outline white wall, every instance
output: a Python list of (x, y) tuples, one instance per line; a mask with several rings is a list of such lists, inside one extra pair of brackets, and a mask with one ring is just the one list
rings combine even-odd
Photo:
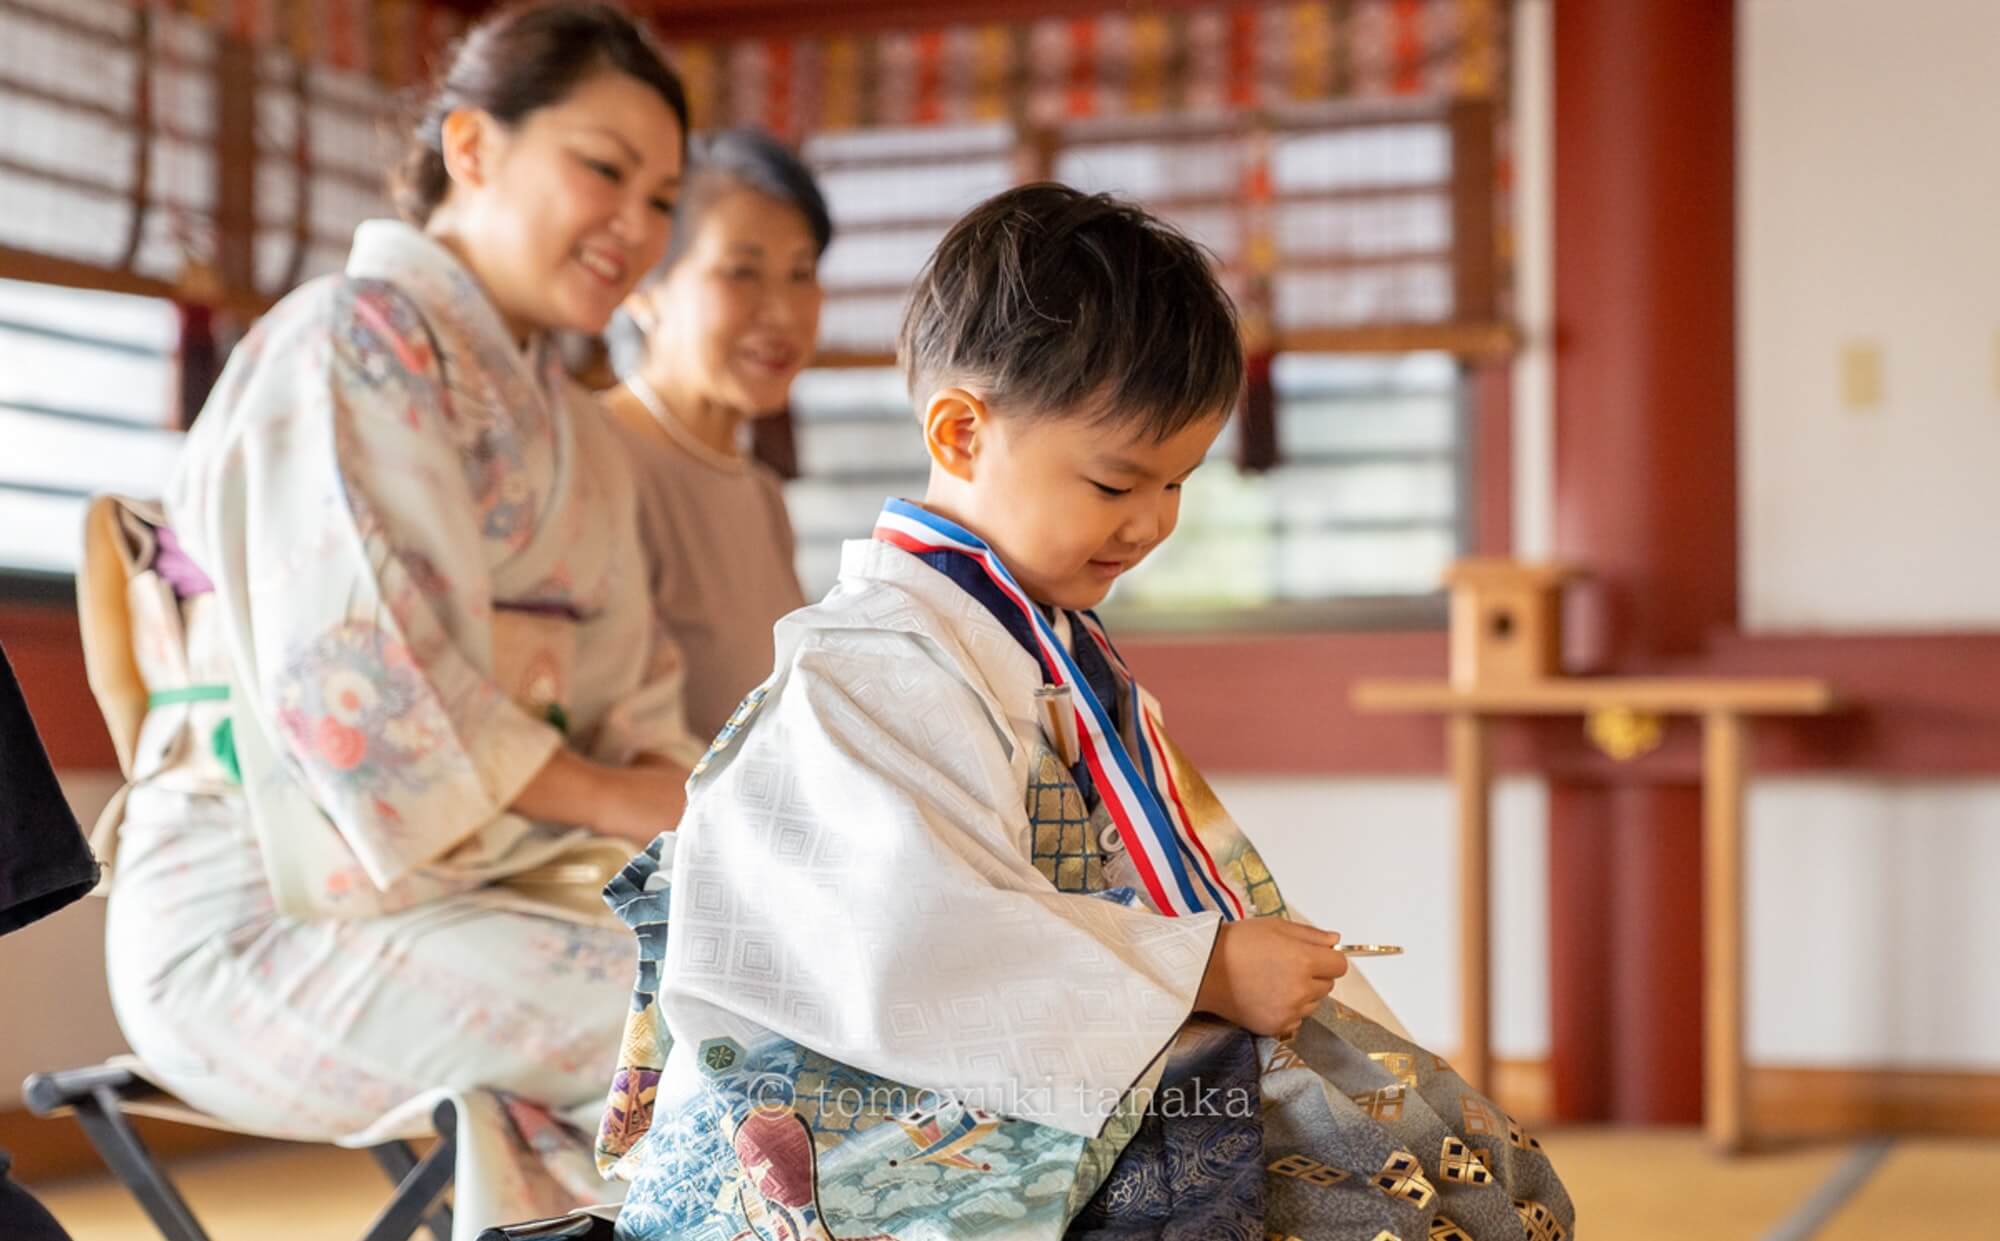
[[(19, 1105), (21, 1079), (33, 1072), (88, 1064), (126, 1050), (111, 1011), (104, 969), (104, 902), (88, 897), (27, 928), (0, 939), (0, 993), (7, 997), (4, 1017), (0, 1017), (0, 1110)], [(64, 790), (82, 822), (88, 826), (120, 783), (115, 775), (89, 774), (63, 777)]]
[[(1738, 6), (1739, 407), (1744, 626), (1764, 630), (2000, 629), (2000, 577), (1978, 552), (2000, 543), (2000, 507), (1990, 499), (2000, 461), (2000, 50), (2000, 5), (1990, 0), (1741, 0)], [(1985, 916), (2000, 888), (2000, 783), (1831, 778), (1764, 781), (1750, 798), (1749, 1045), (1753, 1059), (1785, 1063), (2000, 1068), (2000, 951)], [(1875, 345), (1882, 361), (1882, 403), (1866, 411), (1843, 405), (1841, 353), (1855, 343)]]
[[(2000, 937), (1992, 933), (1993, 894), (2000, 889), (2000, 782), (1914, 782), (1845, 778), (1768, 778), (1754, 784), (1749, 800), (1747, 861), (1748, 1057), (1761, 1064), (2000, 1070)], [(1444, 1052), (1456, 1050), (1456, 869), (1451, 792), (1443, 779), (1275, 779), (1217, 779), (1217, 791), (1262, 850), (1294, 906), (1350, 938), (1402, 942), (1407, 956), (1369, 964), (1369, 977), (1419, 1041)], [(1549, 1054), (1547, 793), (1540, 781), (1509, 780), (1496, 789), (1493, 886), (1495, 1053), (1506, 1058), (1539, 1058)]]
[[(2000, 506), (1991, 499), (2000, 470), (2000, 4), (1990, 0), (1741, 0), (1739, 7), (1739, 354), (1744, 610), (1747, 625), (1763, 629), (2000, 628), (2000, 576), (1981, 553), (2000, 543)], [(1884, 399), (1871, 413), (1844, 408), (1838, 384), (1841, 350), (1853, 341), (1874, 342), (1881, 350)]]
[[(1409, 949), (1405, 956), (1362, 962), (1370, 980), (1420, 1043), (1447, 1054), (1458, 1049), (1457, 859), (1451, 789), (1443, 779), (1235, 778), (1215, 779), (1218, 794), (1259, 847), (1295, 910), (1353, 942), (1395, 942)], [(1542, 1058), (1549, 1052), (1547, 793), (1540, 780), (1502, 780), (1495, 788), (1492, 901), (1493, 926), (1494, 1049), (1503, 1058)]]
[(1756, 1061), (1791, 1064), (2000, 1069), (2000, 937), (1995, 934), (1996, 893), (2000, 893), (2000, 781), (1926, 782), (1826, 777), (1764, 781), (1749, 797), (1748, 898), (1748, 1053)]

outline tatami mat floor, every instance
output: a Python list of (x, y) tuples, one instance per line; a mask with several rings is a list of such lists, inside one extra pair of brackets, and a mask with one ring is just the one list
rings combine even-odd
[[(1588, 1241), (1757, 1241), (1778, 1235), (1804, 1241), (1797, 1232), (1779, 1233), (1801, 1208), (1853, 1156), (1854, 1144), (1826, 1143), (1784, 1148), (1732, 1159), (1713, 1156), (1695, 1132), (1578, 1128), (1541, 1135), (1578, 1202), (1580, 1236)], [(367, 1155), (325, 1148), (271, 1147), (185, 1161), (173, 1169), (182, 1189), (217, 1241), (352, 1241), (386, 1196), (386, 1182)], [(1897, 1143), (1863, 1186), (1812, 1237), (1814, 1241), (1962, 1241), (2000, 1237), (2000, 1141), (1909, 1139)], [(124, 1191), (105, 1177), (33, 1186), (78, 1241), (154, 1241), (155, 1235)]]

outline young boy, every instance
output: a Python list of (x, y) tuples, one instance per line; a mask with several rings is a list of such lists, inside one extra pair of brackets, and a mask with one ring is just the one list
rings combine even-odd
[(1256, 852), (1161, 732), (1160, 718), (1088, 610), (1175, 528), (1180, 492), (1226, 421), (1243, 376), (1237, 324), (1201, 250), (1133, 205), (1049, 184), (1004, 192), (954, 226), (917, 281), (899, 348), (933, 468), (922, 505), (890, 500), (871, 540), (848, 543), (835, 591), (779, 625), (777, 672), (740, 707), (692, 778), (689, 813), (607, 892), (642, 939), (641, 985), (599, 1153), (633, 1183), (618, 1229), (629, 1238), (1405, 1238), (1557, 1238), (1572, 1228), (1571, 1205), (1536, 1143), (1436, 1058), (1328, 995), (1346, 967), (1335, 936), (1293, 919)]

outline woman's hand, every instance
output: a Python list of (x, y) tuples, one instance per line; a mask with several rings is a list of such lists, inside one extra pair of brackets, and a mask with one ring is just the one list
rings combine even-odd
[(1346, 956), (1337, 950), (1340, 935), (1274, 916), (1222, 924), (1196, 998), (1195, 1009), (1219, 1016), (1257, 1034), (1289, 1038), (1331, 990), (1335, 981), (1348, 971)]
[(567, 750), (558, 750), (514, 800), (509, 809), (532, 819), (577, 825), (643, 846), (677, 825), (685, 806), (685, 770), (649, 760), (630, 767), (614, 767), (590, 761)]

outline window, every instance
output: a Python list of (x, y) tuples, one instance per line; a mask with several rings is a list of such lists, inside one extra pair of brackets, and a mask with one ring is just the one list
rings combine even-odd
[(387, 211), (383, 172), (392, 160), (394, 95), (368, 74), (301, 62), (272, 45), (257, 51), (221, 36), (210, 19), (124, 0), (5, 0), (0, 10), (0, 197), (0, 248), (80, 265), (64, 274), (74, 283), (94, 271), (107, 287), (170, 294), (193, 257), (216, 268), (234, 302), (244, 308), (273, 300), (305, 278), (339, 266), (358, 221)]
[(74, 572), (86, 497), (105, 490), (154, 497), (164, 484), (181, 437), (168, 426), (176, 411), (178, 316), (171, 300), (199, 266), (220, 277), (223, 296), (239, 316), (248, 315), (303, 280), (341, 265), (357, 222), (388, 211), (382, 171), (389, 161), (391, 97), (373, 77), (324, 65), (306, 65), (272, 44), (256, 50), (222, 36), (207, 18), (122, 0), (0, 0), (0, 274), (29, 280), (0, 279), (0, 573), (58, 578)]
[(395, 112), (380, 83), (368, 76), (323, 65), (306, 66), (287, 55), (267, 51), (258, 60), (256, 96), (257, 119), (254, 268), (257, 289), (275, 296), (312, 277), (343, 268), (355, 228), (366, 219), (395, 214), (386, 192), (385, 170), (394, 167), (401, 154), (401, 134), (392, 123)]
[(176, 313), (170, 303), (151, 298), (0, 281), (0, 450), (0, 572), (66, 577), (75, 569), (87, 496), (104, 490), (146, 496), (158, 494), (182, 437), (165, 426), (174, 406)]
[[(142, 33), (134, 6), (119, 0), (20, 0), (0, 10), (0, 142), (0, 245), (104, 267), (132, 267), (142, 238), (135, 235), (131, 202), (141, 170), (137, 99), (142, 77)], [(165, 144), (148, 154), (144, 173), (158, 176), (162, 193), (177, 190), (185, 151)], [(178, 120), (171, 102), (155, 125), (166, 131)], [(154, 87), (170, 95), (175, 81), (170, 71)]]
[(827, 297), (822, 315), (821, 356), (880, 364), (893, 356), (905, 293), (927, 257), (958, 217), (984, 199), (1014, 183), (1015, 135), (1011, 126), (991, 125), (867, 130), (821, 136), (806, 143), (802, 154), (814, 166), (836, 226), (835, 239), (819, 267)]
[(1409, 617), (1409, 601), (1434, 592), (1442, 569), (1466, 545), (1464, 386), (1457, 361), (1446, 354), (1348, 355), (1280, 353), (1273, 368), (1282, 465), (1251, 475), (1233, 468), (1238, 424), (1233, 422), (1185, 489), (1180, 527), (1174, 537), (1126, 579), (1106, 606), (1125, 624), (1224, 625), (1254, 612), (1266, 623)]
[(802, 577), (810, 594), (825, 590), (837, 575), (839, 542), (866, 535), (885, 495), (920, 495), (928, 468), (891, 354), (907, 283), (958, 212), (1029, 172), (1140, 200), (1211, 249), (1232, 297), (1269, 315), (1279, 464), (1256, 474), (1235, 468), (1240, 425), (1233, 421), (1187, 489), (1177, 536), (1120, 584), (1107, 606), (1126, 625), (1337, 623), (1433, 616), (1440, 571), (1469, 545), (1470, 381), (1455, 349), (1494, 321), (1489, 109), (1462, 103), (1324, 105), (1246, 116), (1136, 117), (1080, 122), (1025, 133), (1008, 126), (874, 131), (813, 140), (805, 149), (825, 184), (837, 231), (823, 269), (828, 291), (820, 368), (803, 376), (793, 395), (801, 478), (789, 485)]
[(1256, 474), (1232, 469), (1239, 426), (1234, 423), (1187, 489), (1177, 536), (1123, 582), (1106, 607), (1127, 623), (1222, 623), (1251, 612), (1267, 622), (1409, 614), (1468, 543), (1466, 440), (1470, 386), (1453, 355), (1432, 348), (1392, 354), (1349, 352), (1398, 334), (1406, 346), (1446, 343), (1437, 330), (1493, 317), (1490, 112), (1461, 103), (1349, 104), (1278, 109), (1260, 117), (1147, 118), (1071, 123), (1051, 136), (1056, 176), (1079, 187), (1120, 193), (1147, 204), (1210, 248), (1246, 317), (1266, 316), (1274, 348), (1272, 382), (1279, 464)]

